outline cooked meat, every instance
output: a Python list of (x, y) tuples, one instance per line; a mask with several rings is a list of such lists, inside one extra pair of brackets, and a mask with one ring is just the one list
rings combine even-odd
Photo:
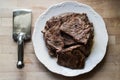
[(64, 47), (68, 47), (76, 44), (76, 42), (73, 38), (72, 40), (72, 37), (62, 32), (61, 31), (61, 35), (63, 39), (64, 45)]
[(58, 59), (57, 63), (62, 66), (68, 67), (73, 69), (82, 68), (84, 67), (85, 56), (83, 54), (80, 50), (80, 45), (74, 45), (76, 46), (72, 46), (68, 48), (64, 49), (59, 52), (58, 53)]
[(83, 68), (85, 63), (85, 60), (89, 55), (90, 54), (93, 41), (94, 33), (93, 35), (94, 31), (93, 26), (88, 19), (87, 15), (83, 13), (84, 14), (74, 13), (65, 13), (67, 14), (58, 15), (60, 16), (53, 17), (47, 21), (44, 30), (41, 32), (43, 32), (43, 36), (47, 47), (50, 55), (57, 58), (57, 62), (59, 65), (74, 69)]
[(53, 50), (54, 53), (55, 51), (55, 53), (52, 54), (51, 52), (52, 57), (53, 56), (56, 56), (56, 53), (57, 50), (62, 50), (63, 46), (64, 48), (64, 43), (60, 34), (59, 35), (59, 31), (58, 28), (60, 27), (56, 26), (54, 27), (53, 27), (47, 31), (45, 32), (44, 36), (48, 49)]
[(53, 27), (62, 25), (61, 24), (60, 18), (56, 17), (52, 17), (51, 19), (46, 22), (45, 29), (44, 30), (46, 31), (52, 28)]
[(60, 30), (65, 33), (69, 35), (74, 38), (74, 40), (80, 43), (85, 44), (86, 44), (91, 34), (90, 34), (92, 30), (93, 32), (93, 27), (92, 23), (90, 23), (86, 15), (87, 14), (80, 14), (82, 15), (77, 15), (73, 17), (72, 15), (72, 19), (67, 21), (68, 22), (65, 22), (61, 25)]

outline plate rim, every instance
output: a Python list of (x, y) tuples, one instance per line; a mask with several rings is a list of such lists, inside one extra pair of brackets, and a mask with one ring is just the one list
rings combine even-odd
[[(48, 9), (46, 10), (41, 14), (40, 14), (35, 23), (35, 25), (32, 36), (33, 47), (35, 52), (35, 54), (38, 59), (44, 66), (45, 67), (50, 71), (54, 73), (58, 74), (69, 77), (73, 77), (76, 76), (87, 73), (94, 69), (103, 59), (106, 53), (108, 41), (108, 34), (105, 23), (103, 19), (93, 8), (86, 4), (81, 3), (76, 1), (64, 1), (59, 3), (49, 6), (51, 7), (46, 8)], [(105, 52), (103, 58), (92, 68), (83, 73), (78, 74), (74, 75), (67, 75), (63, 74), (65, 75), (55, 72), (57, 71), (54, 71), (49, 68), (41, 61), (37, 55), (37, 53), (35, 49), (34, 39), (35, 33), (36, 28), (40, 18), (50, 11), (51, 9), (57, 6), (63, 5), (64, 4), (68, 4), (66, 3), (70, 3), (79, 5), (84, 6), (88, 8), (94, 13), (95, 13), (95, 15), (99, 16), (102, 20), (104, 24), (106, 31), (107, 35), (106, 36), (107, 38), (106, 43)]]

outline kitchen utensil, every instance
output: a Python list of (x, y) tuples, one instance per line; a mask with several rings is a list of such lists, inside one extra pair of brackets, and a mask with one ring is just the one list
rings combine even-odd
[(23, 51), (24, 45), (24, 41), (29, 41), (31, 38), (31, 18), (32, 14), (31, 10), (27, 9), (17, 9), (13, 11), (13, 36), (14, 42), (15, 40), (18, 44), (18, 57), (17, 68), (19, 68), (19, 69), (24, 67), (24, 59), (23, 61), (24, 53), (24, 49)]

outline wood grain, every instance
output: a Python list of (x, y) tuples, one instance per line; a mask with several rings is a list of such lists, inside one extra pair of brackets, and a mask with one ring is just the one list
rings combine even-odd
[(108, 46), (105, 58), (103, 60), (95, 69), (88, 73), (76, 77), (70, 78), (59, 75), (52, 73), (45, 68), (38, 60), (35, 55), (33, 47), (32, 42), (29, 42), (25, 44), (25, 54), (24, 56), (25, 66), (23, 69), (19, 70), (16, 68), (17, 54), (17, 43), (13, 41), (12, 36), (12, 11), (15, 9), (25, 8), (29, 8), (32, 9), (33, 16), (32, 17), (32, 30), (34, 29), (34, 25), (36, 20), (40, 14), (44, 12), (48, 7), (56, 3), (58, 3), (64, 1), (69, 1), (67, 0), (0, 0), (0, 80), (43, 80), (41, 79), (48, 80), (120, 80), (120, 8), (120, 0), (68, 0), (71, 1), (77, 1), (86, 4), (90, 5), (96, 11), (102, 16), (105, 22), (107, 30), (109, 35), (109, 39)]

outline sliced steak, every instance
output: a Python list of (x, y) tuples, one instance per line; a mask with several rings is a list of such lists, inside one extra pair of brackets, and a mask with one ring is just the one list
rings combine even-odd
[(84, 14), (80, 15), (72, 16), (72, 19), (67, 21), (68, 22), (65, 22), (61, 25), (60, 30), (65, 33), (69, 35), (74, 38), (74, 40), (78, 42), (78, 43), (87, 44), (87, 42), (91, 34), (90, 34), (93, 29), (93, 27), (92, 23), (90, 23), (86, 15), (87, 14)]
[(82, 46), (78, 45), (74, 45), (76, 46), (72, 46), (68, 48), (64, 49), (57, 53), (58, 55), (58, 59), (57, 63), (62, 66), (68, 67), (73, 69), (82, 68), (84, 67), (85, 56), (83, 54), (80, 50), (80, 47)]
[(90, 54), (93, 41), (93, 36), (94, 38), (93, 32), (94, 34), (93, 24), (89, 22), (87, 15), (83, 13), (84, 14), (74, 13), (65, 13), (67, 14), (58, 15), (60, 16), (53, 17), (47, 21), (44, 30), (41, 32), (43, 32), (43, 36), (47, 47), (50, 55), (57, 58), (57, 62), (59, 65), (74, 69), (83, 68), (85, 63), (85, 60), (89, 55)]
[(61, 31), (61, 35), (63, 39), (64, 44), (64, 48), (77, 44), (75, 40), (70, 36), (62, 32)]
[[(54, 20), (52, 24), (52, 21), (49, 24), (47, 24), (49, 26), (49, 28), (46, 27), (43, 33), (44, 33), (44, 37), (46, 44), (49, 50), (50, 50), (50, 52), (51, 52), (50, 55), (52, 55), (52, 56), (56, 56), (56, 52), (57, 50), (61, 50), (63, 46), (64, 47), (64, 44), (61, 35), (60, 35), (60, 30), (59, 30), (60, 22), (56, 22), (55, 25), (52, 25), (54, 23)], [(49, 24), (51, 24), (50, 26)], [(57, 21), (57, 20), (56, 20)], [(52, 26), (51, 25), (52, 25)], [(52, 52), (53, 52), (53, 53)]]

